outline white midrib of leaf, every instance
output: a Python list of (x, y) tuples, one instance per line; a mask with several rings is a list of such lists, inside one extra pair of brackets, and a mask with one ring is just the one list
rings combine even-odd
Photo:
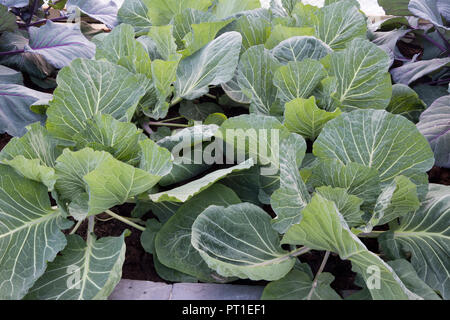
[[(329, 41), (328, 45), (331, 47), (334, 43), (335, 39), (336, 40), (340, 35), (341, 37), (342, 31), (341, 27), (342, 28), (344, 21), (344, 19), (342, 19), (341, 22), (333, 39)], [(328, 26), (327, 33), (325, 38), (328, 38), (328, 35), (330, 31), (331, 23)], [(317, 27), (316, 30), (318, 31)]]
[[(434, 236), (430, 236), (431, 233), (421, 232), (417, 232), (413, 234), (411, 233), (406, 233), (408, 232), (402, 233), (403, 232), (398, 233), (394, 232), (394, 236), (395, 238), (396, 236), (399, 241), (403, 241), (410, 245), (410, 243), (403, 239), (401, 238), (410, 238), (414, 237), (419, 238), (423, 238), (425, 237), (433, 241), (437, 246), (441, 248), (442, 246), (437, 243), (436, 242), (432, 237), (436, 237), (437, 232), (432, 235)], [(436, 253), (435, 255), (441, 265), (445, 266), (445, 263), (441, 260), (439, 255)], [(423, 243), (430, 247), (431, 252), (435, 252), (435, 250), (429, 245), (427, 241), (423, 241)], [(450, 278), (450, 273), (447, 268), (446, 270), (445, 268), (447, 276)], [(443, 235), (438, 236), (444, 238), (450, 240), (450, 237), (447, 237)], [(418, 236), (421, 234), (423, 236)]]
[[(0, 235), (0, 239), (14, 234), (15, 233), (27, 228), (31, 229), (33, 226), (38, 225), (54, 218), (56, 218), (52, 215), (58, 211), (59, 210), (56, 210), (47, 212), (49, 213), (37, 219), (29, 221), (20, 226), (20, 227), (13, 229), (6, 233), (4, 233)], [(1, 212), (2, 214), (15, 219), (23, 222), (23, 221), (5, 213), (6, 212)]]
[(88, 229), (87, 243), (87, 247), (86, 249), (84, 263), (83, 267), (84, 269), (82, 278), (82, 286), (80, 291), (79, 300), (81, 300), (83, 295), (87, 280), (90, 280), (90, 282), (96, 286), (100, 291), (102, 289), (101, 288), (97, 286), (97, 284), (89, 278), (89, 274), (88, 276), (89, 270), (90, 258), (93, 246), (93, 238)]
[[(49, 220), (53, 218), (53, 213), (57, 211), (49, 211), (49, 214), (48, 214), (37, 219), (26, 223), (18, 228), (11, 230), (8, 232), (4, 234), (0, 235), (0, 239), (14, 234), (26, 228), (28, 228), (27, 235), (23, 238), (27, 239), (29, 234), (31, 230), (31, 229), (34, 225), (38, 225)], [(23, 241), (19, 251), (19, 255), (22, 251), (25, 245), (25, 241)], [(15, 271), (18, 260), (19, 259), (15, 259), (13, 269)], [(33, 274), (37, 273), (35, 268), (36, 264), (34, 262), (33, 265), (34, 270)], [(4, 255), (1, 256), (1, 257), (0, 261), (8, 251), (9, 250), (5, 250)], [(13, 217), (5, 213), (4, 214), (10, 217)], [(12, 271), (11, 276), (15, 275)], [(10, 280), (12, 279), (11, 277)]]
[[(82, 286), (78, 300), (82, 300), (83, 299), (82, 295), (83, 295), (86, 282), (86, 279), (89, 279), (88, 274), (90, 259), (91, 254), (93, 246), (92, 245), (92, 236), (88, 233), (87, 239), (86, 243), (87, 243), (86, 251), (84, 255), (84, 259), (82, 258), (76, 263), (73, 264), (75, 265), (79, 264), (77, 263), (84, 260), (83, 266), (79, 267), (84, 269), (83, 274), (79, 282), (74, 283), (72, 287), (69, 287), (58, 295), (54, 297), (57, 300), (59, 300), (61, 296), (62, 296), (68, 291), (78, 286), (80, 282), (83, 282)], [(64, 277), (66, 276), (64, 275), (61, 277), (57, 278), (50, 282), (45, 283), (44, 286), (48, 286), (51, 282), (55, 282)], [(89, 280), (100, 290), (101, 290), (90, 278)], [(34, 290), (38, 290), (42, 288), (43, 287), (38, 287)]]
[[(285, 261), (311, 249), (303, 247), (302, 248), (289, 252), (285, 254), (275, 252), (271, 250), (264, 240), (259, 237), (259, 233), (257, 232), (258, 236), (264, 244), (270, 251), (265, 251), (260, 248), (253, 245), (252, 244), (237, 238), (230, 234), (225, 230), (209, 218), (204, 216), (203, 219), (205, 219), (231, 237), (265, 254), (270, 255), (276, 258), (269, 260), (264, 260), (251, 255), (247, 253), (230, 246), (230, 245), (217, 238), (213, 238), (217, 241), (230, 248), (234, 250), (242, 253), (247, 256), (251, 257), (262, 262), (256, 263), (252, 263), (250, 267), (257, 267), (269, 265), (274, 264)], [(247, 267), (249, 266), (248, 261), (235, 259), (230, 259), (230, 257), (226, 257), (218, 254), (215, 251), (213, 254), (218, 257), (233, 261), (245, 263)], [(198, 233), (203, 235), (210, 236), (209, 234), (201, 231), (197, 230)]]
[(352, 86), (357, 77), (357, 76), (362, 68), (362, 66), (363, 64), (366, 59), (367, 55), (365, 55), (363, 59), (360, 63), (357, 70), (354, 73), (354, 75), (352, 79), (346, 89), (345, 92), (342, 93), (341, 96), (340, 102), (342, 103), (346, 98), (347, 100), (347, 95), (350, 90), (350, 89), (354, 89)]
[(257, 93), (254, 86), (250, 83), (246, 77), (244, 76), (245, 79), (247, 83), (251, 89), (252, 93), (252, 95), (251, 99), (256, 98), (260, 106), (264, 106), (265, 111), (268, 113), (270, 112), (270, 108), (267, 106), (265, 104), (262, 100), (260, 96)]
[[(384, 172), (380, 174), (380, 177), (384, 176), (384, 174), (390, 170), (393, 166), (397, 164), (400, 159), (411, 149), (416, 146), (414, 145), (416, 144), (412, 144), (399, 156), (398, 156), (396, 161), (391, 164)], [(417, 163), (403, 169), (399, 172), (398, 171), (397, 175), (400, 175), (405, 171), (417, 165)], [(390, 179), (389, 176), (388, 178), (380, 179), (381, 182), (384, 182)], [(386, 156), (383, 162), (384, 165), (384, 163), (388, 157)], [(389, 154), (389, 153), (390, 152), (386, 153)], [(392, 149), (392, 144), (391, 147)]]
[[(270, 249), (263, 239), (261, 240), (269, 251), (266, 251), (252, 244), (247, 242), (242, 239), (237, 238), (233, 235), (228, 232), (209, 218), (209, 217), (204, 216), (203, 218), (211, 223), (221, 230), (226, 234), (231, 237), (247, 245), (252, 248), (265, 254), (277, 257), (281, 257), (282, 255)], [(258, 260), (265, 261), (265, 260), (255, 257), (245, 252), (236, 249), (216, 238), (214, 239), (218, 241), (219, 241), (232, 249), (242, 253), (245, 255), (250, 256), (255, 259)], [(204, 232), (198, 231), (202, 234)], [(209, 235), (207, 234), (205, 233), (205, 235)], [(258, 235), (259, 237), (259, 233), (257, 233)]]
[[(196, 80), (197, 81), (190, 86), (190, 87), (185, 89), (180, 95), (183, 96), (191, 91), (205, 78), (212, 72), (215, 71), (216, 67), (213, 67), (206, 73), (203, 76)], [(205, 50), (205, 52), (202, 52), (202, 58), (200, 62), (200, 64), (202, 67), (199, 71), (200, 74), (203, 73), (206, 64), (204, 63), (205, 61), (205, 56), (206, 58), (209, 51), (210, 50)], [(219, 49), (209, 60), (213, 60), (219, 53), (221, 53)], [(192, 76), (188, 79), (191, 79), (195, 77), (195, 73), (192, 73)]]
[(450, 236), (446, 236), (440, 233), (434, 232), (436, 233), (428, 232), (422, 232), (424, 231), (416, 232), (402, 232), (394, 231), (394, 236), (398, 238), (419, 237), (419, 238), (424, 237), (431, 238), (436, 237), (450, 240)]

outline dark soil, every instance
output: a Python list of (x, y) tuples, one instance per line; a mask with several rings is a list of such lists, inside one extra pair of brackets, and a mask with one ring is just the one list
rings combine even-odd
[[(131, 227), (115, 219), (111, 219), (109, 215), (105, 214), (101, 214), (96, 217), (94, 232), (98, 239), (99, 238), (111, 236), (120, 236), (127, 230), (132, 233), (125, 238), (126, 248), (126, 255), (124, 264), (122, 270), (122, 279), (143, 280), (158, 282), (167, 282), (159, 277), (154, 267), (152, 255), (146, 252), (140, 244), (141, 231)], [(127, 204), (113, 209), (114, 212), (126, 217), (130, 217), (133, 206)], [(86, 239), (87, 224), (86, 220), (80, 227), (76, 233)], [(70, 229), (65, 232), (69, 233)]]
[(429, 182), (432, 183), (447, 185), (450, 185), (450, 169), (442, 168), (438, 167), (434, 167), (428, 174), (429, 174)]
[(6, 134), (0, 134), (0, 150), (2, 150), (6, 144), (10, 141), (11, 138), (12, 137)]
[(397, 44), (399, 50), (402, 54), (405, 57), (411, 59), (417, 54), (421, 55), (423, 50), (420, 46), (415, 45), (411, 43), (407, 43), (403, 41), (399, 41)]
[[(342, 261), (336, 253), (331, 253), (323, 271), (333, 274), (335, 279), (330, 286), (338, 292), (340, 292), (343, 290), (357, 290), (361, 288), (353, 284), (357, 273), (351, 272), (351, 261)], [(323, 260), (325, 252), (321, 251), (312, 251), (300, 256), (300, 261), (307, 263), (311, 268), (313, 274), (316, 274)]]

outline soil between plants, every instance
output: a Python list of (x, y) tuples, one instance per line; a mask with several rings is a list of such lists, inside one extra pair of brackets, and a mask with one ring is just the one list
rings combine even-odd
[[(150, 281), (171, 283), (159, 277), (154, 267), (152, 255), (146, 252), (142, 247), (140, 243), (141, 231), (133, 228), (117, 220), (111, 218), (106, 214), (97, 215), (95, 226), (95, 233), (98, 238), (110, 236), (119, 236), (128, 229), (131, 233), (125, 238), (126, 246), (126, 255), (121, 278), (135, 280), (145, 280)], [(356, 273), (351, 271), (351, 263), (340, 259), (336, 254), (331, 254), (324, 271), (332, 273), (335, 279), (331, 285), (337, 292), (342, 294), (342, 290), (356, 290), (360, 288), (354, 284)], [(450, 169), (435, 167), (428, 173), (430, 183), (434, 183), (450, 185)], [(313, 251), (300, 256), (300, 260), (309, 264), (314, 274), (318, 270), (323, 258), (324, 252)], [(127, 204), (111, 209), (115, 212), (125, 217), (129, 217), (134, 205)], [(376, 239), (362, 239), (366, 246), (373, 252), (379, 253), (378, 243)], [(238, 280), (233, 284), (258, 285), (264, 285), (269, 282), (261, 281)], [(12, 137), (6, 134), (0, 134), (0, 152)], [(87, 221), (78, 229), (77, 234), (84, 238), (86, 237)], [(149, 211), (143, 218), (143, 220), (154, 217)], [(70, 229), (65, 232), (69, 233)]]

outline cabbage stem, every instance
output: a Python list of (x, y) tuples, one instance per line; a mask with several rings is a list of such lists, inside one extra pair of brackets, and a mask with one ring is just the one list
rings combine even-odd
[(141, 231), (145, 231), (146, 229), (143, 227), (135, 223), (130, 221), (124, 217), (121, 216), (109, 210), (106, 210), (105, 213), (106, 213), (112, 217), (124, 223), (137, 229)]

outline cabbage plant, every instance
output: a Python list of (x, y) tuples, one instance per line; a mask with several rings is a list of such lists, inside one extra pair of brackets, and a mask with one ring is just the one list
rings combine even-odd
[[(263, 9), (257, 0), (164, 0), (129, 0), (120, 5), (112, 32), (94, 36), (95, 56), (74, 58), (58, 72), (54, 94), (30, 107), (45, 118), (26, 127), (26, 134), (15, 136), (0, 153), (0, 299), (106, 299), (120, 280), (126, 250), (125, 233), (118, 237), (95, 237), (95, 216), (105, 213), (141, 231), (141, 244), (152, 256), (158, 274), (167, 281), (228, 283), (239, 279), (268, 280), (262, 299), (343, 299), (331, 286), (335, 276), (323, 270), (331, 254), (350, 261), (360, 290), (346, 299), (448, 299), (450, 187), (428, 183), (427, 173), (436, 162), (430, 145), (411, 120), (409, 112), (393, 112), (393, 88), (389, 72), (390, 60), (386, 52), (367, 40), (367, 20), (355, 0), (327, 1), (323, 9), (290, 0)], [(323, 252), (323, 261), (315, 275), (307, 263), (301, 263), (302, 255), (313, 250)], [(135, 204), (131, 219), (117, 213), (125, 203)], [(371, 252), (364, 243), (368, 237), (376, 239), (381, 252)], [(85, 220), (89, 226), (85, 239), (76, 233)], [(14, 80), (14, 73), (3, 76), (8, 81)], [(142, 221), (151, 210), (153, 218)], [(200, 154), (201, 161), (188, 161)]]

